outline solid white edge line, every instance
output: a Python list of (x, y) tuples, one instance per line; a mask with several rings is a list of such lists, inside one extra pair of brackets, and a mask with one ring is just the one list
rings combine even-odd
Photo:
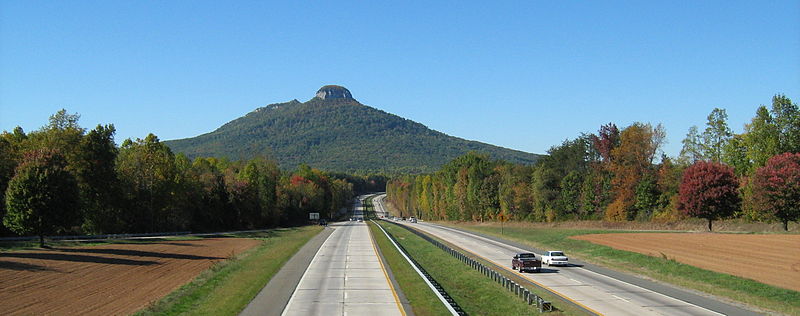
[[(655, 294), (686, 304), (690, 306), (711, 312), (711, 313), (724, 316), (724, 314), (711, 310), (705, 307), (694, 304), (668, 295), (648, 289), (638, 285), (614, 278), (610, 276), (586, 269), (581, 268), (582, 271), (594, 274), (598, 276), (624, 284)], [(425, 224), (433, 227), (437, 227), (444, 230), (448, 230), (467, 234), (476, 239), (483, 240), (490, 243), (497, 243), (507, 247), (511, 247), (525, 251), (528, 250), (523, 249), (481, 236), (469, 232), (456, 229), (441, 225), (430, 223)], [(620, 298), (624, 301), (634, 304), (639, 305), (638, 301), (633, 301)], [(593, 284), (591, 284), (580, 282), (600, 289), (604, 289)], [(617, 295), (610, 294), (612, 295), (619, 298)], [(609, 293), (611, 292), (605, 291), (605, 292)]]
[(388, 239), (395, 247), (398, 251), (407, 261), (418, 274), (426, 283), (429, 287), (436, 295), (445, 306), (452, 315), (459, 315), (453, 308), (436, 289), (432, 284), (411, 261), (409, 257), (405, 254), (383, 228), (377, 223), (373, 219), (371, 221), (378, 226)]
[(326, 239), (317, 251), (314, 256), (311, 262), (307, 266), (305, 271), (303, 275), (297, 284), (290, 298), (280, 316), (285, 316), (297, 292), (297, 289), (303, 281), (307, 275), (308, 271), (313, 263), (317, 260), (319, 252), (323, 249), (326, 243), (330, 240), (331, 234)]

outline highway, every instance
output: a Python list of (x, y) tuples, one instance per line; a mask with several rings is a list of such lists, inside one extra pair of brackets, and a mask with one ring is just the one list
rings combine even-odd
[[(520, 273), (511, 269), (510, 262), (515, 253), (531, 251), (513, 245), (456, 229), (421, 222), (416, 224), (403, 221), (396, 222), (423, 231), (451, 243), (524, 278), (541, 286), (548, 288), (569, 300), (597, 314), (604, 315), (731, 315), (749, 315), (754, 313), (716, 301), (712, 305), (721, 313), (651, 290), (592, 271), (576, 265), (564, 267), (545, 267), (541, 273)], [(376, 205), (376, 212), (385, 210), (382, 204), (383, 195), (373, 200)], [(557, 249), (565, 251), (569, 255), (569, 249)]]
[[(322, 245), (312, 260), (299, 282), (283, 312), (282, 315), (346, 315), (350, 316), (367, 315), (405, 315), (397, 294), (379, 257), (366, 222), (348, 221), (329, 225), (335, 230)], [(363, 217), (363, 205), (359, 202), (355, 205), (354, 217), (359, 218)], [(363, 196), (358, 199), (363, 200)]]

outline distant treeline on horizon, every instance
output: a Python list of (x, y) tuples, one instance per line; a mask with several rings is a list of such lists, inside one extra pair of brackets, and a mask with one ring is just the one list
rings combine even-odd
[(673, 221), (688, 217), (708, 219), (709, 231), (713, 220), (735, 217), (753, 221), (779, 221), (787, 228), (787, 222), (800, 220), (800, 119), (799, 106), (783, 95), (774, 95), (771, 108), (760, 106), (742, 133), (735, 133), (728, 127), (726, 110), (717, 108), (708, 115), (706, 127), (701, 133), (696, 126), (690, 128), (679, 157), (657, 156), (667, 134), (662, 126), (636, 122), (621, 130), (613, 123), (602, 125), (596, 134), (584, 134), (553, 147), (534, 167), (492, 160), (486, 155), (473, 153), (457, 158), (432, 174), (396, 177), (387, 184), (388, 199), (407, 216), (414, 215), (431, 220), (456, 220), (495, 221), (499, 220), (548, 221), (579, 219), (615, 221)]
[(191, 161), (183, 154), (175, 154), (152, 133), (143, 139), (123, 141), (119, 148), (114, 141), (114, 125), (100, 125), (88, 131), (78, 125), (79, 116), (62, 110), (50, 117), (49, 124), (36, 131), (26, 134), (20, 127), (0, 135), (0, 192), (4, 192), (0, 206), (0, 235), (106, 234), (111, 233), (139, 233), (189, 230), (199, 232), (291, 226), (307, 223), (310, 212), (319, 212), (323, 218), (332, 218), (342, 207), (347, 207), (356, 193), (385, 191), (386, 176), (330, 173), (302, 165), (293, 171), (282, 171), (274, 160), (264, 158), (236, 161), (214, 158), (197, 158)]

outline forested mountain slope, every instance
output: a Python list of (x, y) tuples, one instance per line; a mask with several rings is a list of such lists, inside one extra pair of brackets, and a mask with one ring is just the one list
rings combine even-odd
[(434, 171), (447, 162), (470, 151), (484, 152), (495, 158), (517, 163), (530, 164), (537, 160), (538, 155), (532, 154), (450, 136), (430, 129), (419, 123), (361, 104), (352, 97), (347, 89), (337, 86), (325, 86), (318, 91), (317, 96), (304, 103), (295, 100), (263, 107), (225, 124), (213, 132), (191, 138), (175, 140), (165, 142), (176, 152), (182, 152), (191, 157), (208, 156), (244, 159), (259, 155), (266, 155), (277, 160), (282, 168), (292, 168), (304, 162), (316, 168), (334, 171), (394, 172), (417, 173)]

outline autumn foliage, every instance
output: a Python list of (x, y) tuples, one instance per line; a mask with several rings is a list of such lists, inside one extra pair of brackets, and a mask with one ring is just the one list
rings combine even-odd
[(758, 202), (753, 205), (761, 212), (773, 216), (783, 223), (784, 230), (788, 230), (788, 221), (798, 221), (800, 218), (800, 153), (785, 153), (783, 154), (774, 156), (768, 160), (765, 166), (757, 169), (753, 178), (754, 184), (754, 199)]
[(710, 231), (712, 221), (730, 216), (739, 209), (741, 201), (738, 192), (738, 181), (734, 174), (733, 168), (719, 163), (700, 161), (685, 170), (679, 189), (680, 201), (680, 209), (687, 215), (694, 217), (708, 219), (708, 227)]

